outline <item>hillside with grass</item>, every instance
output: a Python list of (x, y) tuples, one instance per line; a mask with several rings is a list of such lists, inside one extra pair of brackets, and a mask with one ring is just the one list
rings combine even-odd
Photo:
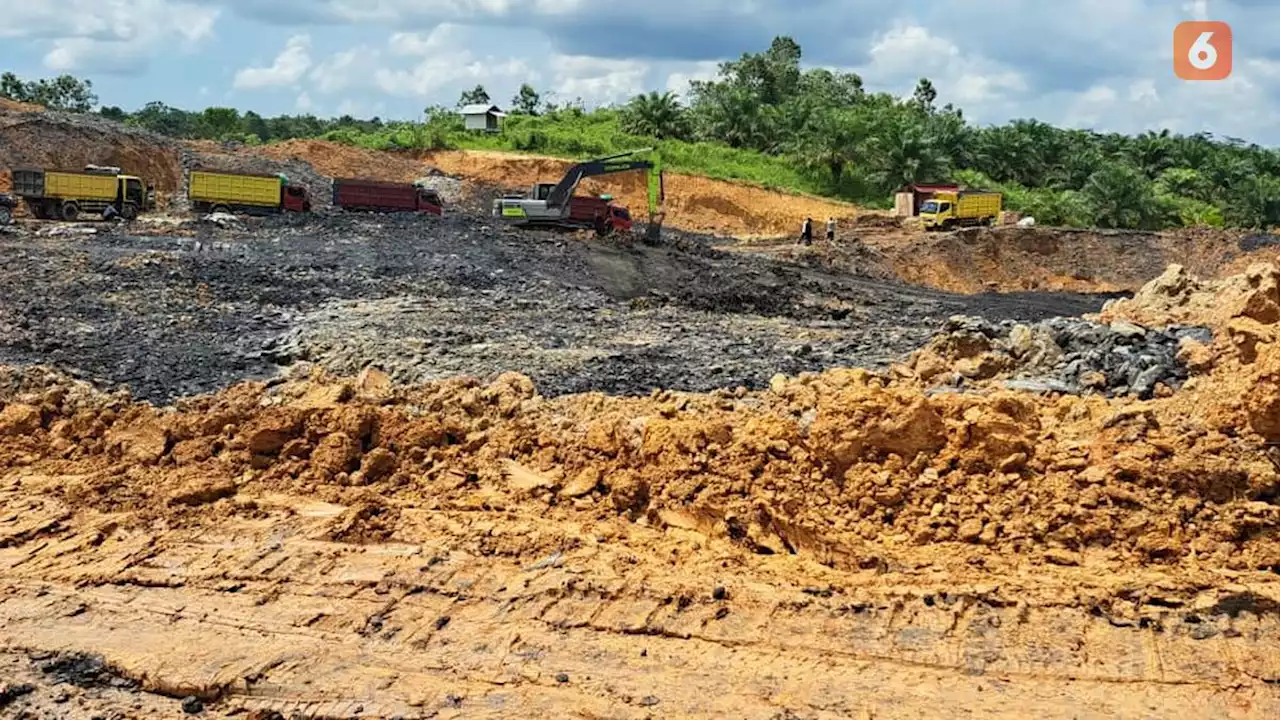
[[(767, 50), (721, 64), (717, 79), (694, 83), (683, 100), (672, 93), (649, 92), (617, 107), (585, 108), (580, 102), (558, 105), (543, 102), (535, 88), (525, 85), (506, 107), (510, 113), (500, 134), (467, 133), (455, 107), (429, 106), (421, 121), (401, 122), (345, 117), (323, 119), (308, 115), (271, 117), (219, 107), (187, 112), (155, 101), (133, 112), (99, 104), (90, 82), (67, 76), (27, 82), (8, 73), (0, 78), (0, 96), (72, 112), (92, 112), (178, 138), (238, 141), (253, 145), (292, 139), (323, 139), (370, 149), (414, 151), (465, 149), (512, 151), (576, 159), (656, 146), (667, 169), (720, 179), (745, 181), (773, 189), (821, 195), (876, 208), (890, 207), (892, 192), (912, 182), (953, 182), (1005, 192), (1007, 207), (1053, 225), (1154, 229), (1188, 226), (1265, 227), (1280, 223), (1280, 152), (1234, 138), (1150, 132), (1135, 136), (1060, 128), (1029, 118), (991, 127), (969, 123), (960, 107), (936, 105), (937, 91), (928, 79), (920, 80), (911, 98), (868, 92), (857, 74), (802, 67), (800, 45), (781, 36)], [(460, 96), (458, 104), (498, 101), (479, 86)]]

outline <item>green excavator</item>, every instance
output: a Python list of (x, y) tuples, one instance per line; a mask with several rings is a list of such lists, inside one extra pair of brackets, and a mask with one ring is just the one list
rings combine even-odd
[[(527, 193), (506, 195), (494, 201), (492, 213), (510, 225), (559, 229), (594, 229), (600, 235), (632, 230), (633, 222), (628, 208), (613, 203), (611, 196), (575, 196), (574, 191), (584, 178), (627, 172), (644, 171), (648, 173), (649, 218), (646, 237), (655, 241), (659, 239), (664, 215), (662, 208), (665, 197), (664, 181), (659, 157), (652, 147), (581, 162), (572, 166), (557, 183), (535, 183)], [(634, 159), (638, 155), (649, 153), (649, 159)]]

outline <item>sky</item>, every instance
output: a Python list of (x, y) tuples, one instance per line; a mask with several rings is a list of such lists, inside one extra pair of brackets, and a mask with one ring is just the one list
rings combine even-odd
[[(1280, 3), (1273, 0), (966, 0), (957, 3), (932, 0), (565, 0), (40, 0), (12, 3), (0, 21), (0, 69), (29, 79), (67, 73), (90, 79), (103, 104), (133, 110), (152, 100), (192, 110), (216, 104), (271, 115), (296, 112), (396, 119), (417, 118), (428, 104), (454, 105), (463, 90), (482, 83), (496, 103), (504, 107), (522, 83), (530, 83), (548, 99), (564, 102), (580, 98), (589, 106), (621, 102), (649, 90), (684, 92), (690, 80), (714, 77), (718, 62), (766, 49), (774, 35), (791, 35), (804, 49), (803, 65), (858, 72), (869, 89), (908, 95), (921, 76), (931, 79), (940, 103), (954, 103), (980, 125), (1030, 117), (1063, 126), (1132, 133), (1166, 128), (1183, 133), (1206, 132), (1280, 146)], [(1190, 82), (1174, 77), (1172, 35), (1177, 22), (1194, 19), (1221, 20), (1233, 26), (1234, 69), (1227, 80)]]

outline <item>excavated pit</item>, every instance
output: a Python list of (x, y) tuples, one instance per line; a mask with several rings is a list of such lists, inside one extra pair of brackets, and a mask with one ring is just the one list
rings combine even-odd
[[(891, 222), (862, 215), (842, 248), (740, 247), (673, 229), (662, 247), (492, 228), (480, 185), (445, 219), (333, 216), (204, 222), (160, 215), (126, 226), (21, 222), (0, 240), (0, 712), (77, 719), (225, 714), (250, 718), (604, 717), (937, 718), (953, 707), (989, 718), (1234, 717), (1280, 717), (1280, 269), (1267, 263), (1218, 281), (1172, 268), (1128, 300), (1063, 293), (955, 294), (905, 285), (899, 278), (972, 293), (986, 289), (1134, 290), (1176, 256), (1202, 276), (1272, 251), (1266, 237), (1222, 245), (1217, 237), (1004, 230), (921, 239)], [(88, 119), (4, 110), (0, 130), (22, 162), (105, 163), (85, 149), (103, 145), (144, 156), (180, 200), (181, 168), (198, 155), (227, 169), (291, 172), (314, 188), (379, 156), (388, 179), (413, 180), (419, 161), (298, 141), (262, 150), (200, 143), (174, 146)], [(675, 206), (694, 230), (785, 235), (798, 213), (828, 214), (808, 200), (690, 180)], [(553, 173), (559, 164), (478, 154), (437, 154), (431, 160), (489, 181)]]

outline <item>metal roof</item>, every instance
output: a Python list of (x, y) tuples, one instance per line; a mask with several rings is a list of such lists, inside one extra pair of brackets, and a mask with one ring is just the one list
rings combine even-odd
[(480, 115), (493, 114), (500, 117), (505, 115), (497, 105), (472, 104), (461, 108), (460, 113), (463, 115)]

